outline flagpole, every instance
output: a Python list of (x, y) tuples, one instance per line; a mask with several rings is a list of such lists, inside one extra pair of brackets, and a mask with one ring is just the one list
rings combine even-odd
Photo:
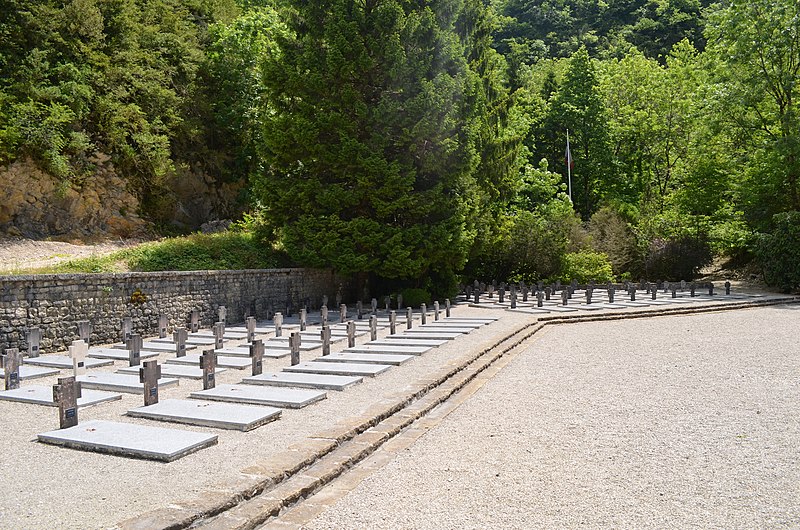
[(569, 143), (569, 130), (567, 129), (567, 157), (568, 181), (568, 194), (571, 202), (572, 200), (571, 172), (572, 160)]

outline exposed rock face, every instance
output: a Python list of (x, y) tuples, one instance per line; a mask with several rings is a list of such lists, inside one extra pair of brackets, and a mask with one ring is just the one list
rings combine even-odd
[(97, 236), (134, 237), (144, 233), (148, 224), (137, 215), (139, 200), (126, 189), (126, 181), (116, 174), (107, 156), (97, 153), (93, 161), (97, 168), (94, 174), (84, 180), (83, 185), (66, 185), (42, 170), (31, 159), (21, 159), (4, 168), (0, 168), (0, 188), (3, 192), (4, 200), (0, 202), (0, 233), (33, 238), (55, 237), (82, 238)]

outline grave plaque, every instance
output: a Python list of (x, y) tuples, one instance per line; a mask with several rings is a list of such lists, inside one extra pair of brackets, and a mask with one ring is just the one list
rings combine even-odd
[(142, 366), (139, 370), (139, 380), (144, 386), (144, 405), (147, 406), (158, 404), (158, 381), (161, 377), (161, 367), (156, 360), (142, 362)]
[[(291, 333), (289, 342), (290, 346), (291, 358), (291, 365), (294, 366), (300, 363), (300, 356), (301, 336), (299, 332), (294, 332), (296, 333)], [(355, 329), (355, 323), (351, 321), (348, 325), (348, 333), (349, 331), (349, 324), (352, 324)]]
[(341, 323), (345, 323), (347, 319), (348, 315), (348, 312), (346, 304), (341, 304), (339, 305), (340, 311), (340, 317), (339, 322)]
[(369, 321), (370, 337), (370, 341), (374, 341), (377, 340), (377, 315), (371, 315)]
[(190, 329), (192, 333), (197, 333), (199, 329), (199, 310), (192, 310), (190, 314)]
[[(567, 305), (569, 296), (569, 289), (565, 289), (561, 291), (562, 306), (566, 306)], [(537, 295), (538, 303), (541, 303), (541, 299), (539, 297), (539, 293), (537, 293)]]
[(159, 338), (166, 338), (168, 332), (169, 320), (166, 315), (159, 315), (158, 320)]
[(424, 325), (427, 323), (427, 307), (425, 303), (422, 303), (420, 307), (421, 311), (421, 324)]
[(58, 384), (53, 386), (53, 401), (58, 404), (60, 430), (78, 425), (78, 408), (77, 401), (81, 396), (80, 386), (75, 377), (70, 377), (58, 378)]
[(173, 340), (176, 346), (176, 357), (182, 357), (186, 355), (186, 342), (188, 338), (188, 330), (181, 328), (177, 328), (173, 333)]
[(283, 314), (280, 312), (276, 312), (273, 318), (275, 329), (275, 337), (282, 337)]
[(714, 286), (713, 282), (709, 282), (708, 285), (708, 293), (709, 295), (713, 295), (714, 293)]
[(84, 341), (89, 346), (92, 327), (90, 321), (84, 321), (77, 321), (77, 328), (79, 339)]
[(321, 324), (324, 326), (328, 324), (328, 309), (326, 305), (322, 305), (320, 309), (321, 313)]
[(224, 341), (225, 325), (223, 321), (221, 321), (214, 324), (213, 329), (213, 333), (215, 341), (215, 349), (222, 349), (224, 346)]
[(331, 330), (329, 326), (325, 325), (321, 327), (322, 351), (322, 355), (326, 356), (330, 354)]
[(392, 310), (393, 311), (390, 311), (389, 319), (390, 327), (390, 335), (392, 335), (396, 334), (396, 311)]
[(307, 328), (307, 311), (305, 308), (301, 308), (299, 313), (300, 325), (300, 331), (305, 331)]
[[(256, 318), (252, 316), (248, 316), (246, 322), (247, 342), (252, 343), (255, 339)], [(301, 327), (302, 325), (302, 316), (305, 310), (303, 309), (301, 312)]]
[(354, 321), (348, 321), (346, 329), (347, 335), (348, 347), (351, 348), (355, 346), (355, 338), (356, 326)]
[(34, 327), (29, 329), (27, 334), (28, 352), (28, 356), (32, 358), (38, 357), (40, 352), (41, 331), (38, 327)]
[[(544, 295), (542, 291), (537, 291), (536, 295), (537, 299), (537, 307), (543, 307), (543, 297)], [(565, 290), (566, 291), (562, 291), (562, 300), (564, 301), (564, 305), (566, 305), (566, 295), (567, 291)]]
[(406, 312), (406, 329), (412, 329), (412, 327), (413, 311), (411, 307), (407, 307)]
[(20, 388), (20, 367), (22, 363), (22, 357), (17, 348), (5, 349), (5, 353), (3, 356), (4, 378), (5, 382), (5, 390), (12, 390)]
[(126, 317), (122, 319), (121, 328), (122, 332), (121, 334), (123, 343), (127, 343), (128, 338), (129, 340), (133, 331), (133, 325), (132, 318)]
[(357, 318), (358, 320), (362, 320), (363, 316), (363, 305), (361, 301), (362, 300), (358, 300), (356, 304), (356, 308)]
[(129, 352), (129, 366), (138, 366), (141, 360), (140, 355), (142, 344), (142, 339), (140, 335), (133, 332), (130, 337), (126, 342), (126, 347)]
[(88, 354), (88, 345), (84, 340), (79, 340), (73, 342), (69, 347), (69, 352), (72, 359), (74, 375), (77, 377), (86, 374), (86, 358)]
[(200, 357), (200, 367), (203, 372), (202, 380), (203, 382), (203, 389), (207, 390), (215, 387), (215, 370), (217, 362), (215, 350), (206, 350)]
[(451, 315), (451, 303), (449, 299), (446, 299), (445, 302), (445, 315), (448, 319)]
[(263, 370), (263, 363), (264, 345), (262, 339), (257, 339), (252, 341), (249, 348), (250, 352), (249, 354), (252, 360), (252, 375), (254, 376), (262, 374)]
[(440, 305), (438, 301), (434, 301), (434, 317), (435, 321), (439, 321), (440, 319)]
[(726, 295), (730, 295), (731, 287), (731, 283), (730, 281), (726, 281), (724, 285), (725, 289), (725, 293)]
[(377, 314), (378, 302), (376, 298), (372, 298), (371, 301), (371, 312), (374, 316), (375, 315)]
[(224, 326), (226, 322), (227, 313), (227, 309), (226, 306), (219, 306), (218, 309), (218, 322), (222, 322)]

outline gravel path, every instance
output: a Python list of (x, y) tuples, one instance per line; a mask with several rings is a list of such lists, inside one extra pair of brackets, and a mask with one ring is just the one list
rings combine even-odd
[(800, 524), (800, 344), (796, 334), (800, 305), (642, 320), (587, 323), (549, 328), (509, 365), (431, 431), (306, 526), (310, 529), (347, 528), (538, 528), (607, 527), (638, 528), (798, 528)]

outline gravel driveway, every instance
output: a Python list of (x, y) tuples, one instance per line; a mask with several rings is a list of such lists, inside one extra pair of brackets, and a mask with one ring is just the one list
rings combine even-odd
[(800, 305), (685, 316), (577, 324), (549, 328), (526, 350), (432, 430), (306, 526), (310, 529), (347, 528), (699, 528), (800, 528), (800, 342), (797, 338)]

